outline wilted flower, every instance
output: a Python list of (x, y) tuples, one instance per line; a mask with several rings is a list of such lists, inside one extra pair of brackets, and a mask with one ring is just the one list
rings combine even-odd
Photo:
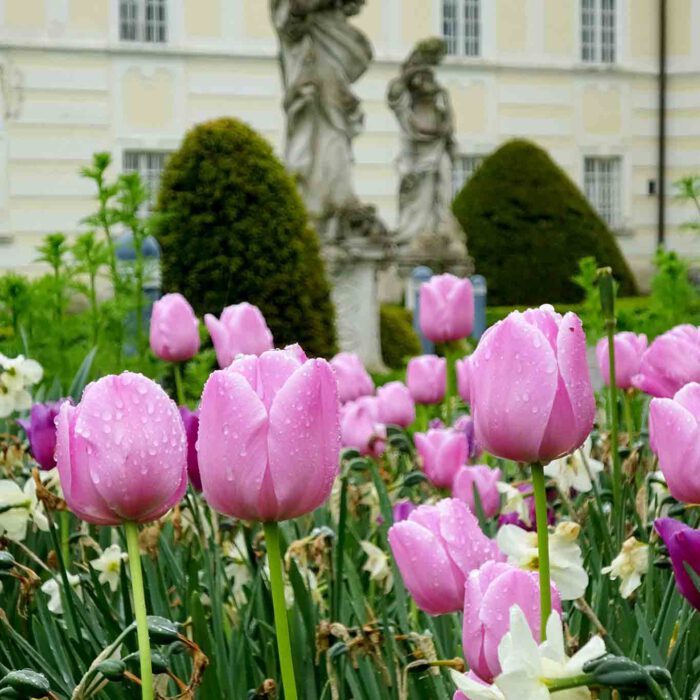
[(623, 598), (628, 598), (641, 584), (641, 576), (648, 572), (649, 556), (649, 550), (648, 545), (630, 537), (623, 544), (620, 553), (612, 560), (611, 565), (601, 569), (601, 574), (610, 574), (610, 578), (614, 580), (620, 579), (620, 593)]
[(118, 544), (112, 544), (104, 550), (100, 556), (89, 563), (95, 570), (99, 572), (98, 581), (103, 584), (107, 582), (111, 591), (115, 592), (119, 585), (121, 565), (128, 560), (128, 554), (122, 551)]
[[(549, 537), (550, 573), (563, 600), (573, 600), (583, 596), (588, 584), (588, 575), (583, 566), (583, 560), (580, 548), (576, 541), (580, 531), (580, 525), (569, 521), (559, 523)], [(536, 532), (529, 532), (515, 525), (504, 525), (498, 530), (497, 543), (501, 550), (508, 558), (508, 562), (526, 570), (535, 571), (539, 569), (539, 559)]]
[(393, 574), (388, 555), (381, 549), (369, 541), (361, 541), (361, 546), (367, 556), (367, 560), (362, 570), (369, 573), (370, 579), (376, 581), (385, 593), (389, 593), (393, 587)]

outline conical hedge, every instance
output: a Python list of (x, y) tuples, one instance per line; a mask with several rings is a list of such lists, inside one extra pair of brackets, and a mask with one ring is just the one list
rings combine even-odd
[(620, 295), (636, 294), (636, 283), (612, 233), (577, 187), (543, 149), (526, 140), (513, 140), (503, 145), (487, 158), (453, 201), (453, 210), (467, 236), (469, 252), (475, 261), (476, 272), (487, 278), (489, 304), (506, 305), (574, 302), (581, 299), (582, 291), (571, 279), (578, 272), (578, 260), (592, 255), (600, 266), (610, 266), (620, 285)]
[(336, 350), (334, 310), (315, 232), (309, 228), (305, 209), (292, 178), (274, 154), (271, 145), (252, 129), (236, 119), (223, 118), (197, 125), (187, 133), (179, 150), (170, 156), (163, 174), (158, 201), (157, 235), (162, 248), (163, 290), (184, 293), (199, 315), (209, 312), (218, 315), (226, 305), (247, 301), (260, 307), (274, 336), (276, 347), (298, 341), (309, 355), (330, 357)]

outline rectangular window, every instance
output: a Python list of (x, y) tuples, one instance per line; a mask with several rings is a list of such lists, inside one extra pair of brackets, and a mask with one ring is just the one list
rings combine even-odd
[(452, 187), (453, 191), (453, 197), (456, 196), (466, 183), (473, 175), (486, 157), (482, 155), (469, 154), (471, 155), (457, 155), (454, 160), (453, 169)]
[(616, 0), (581, 0), (581, 57), (584, 62), (593, 63), (614, 63), (616, 59)]
[(479, 56), (481, 48), (480, 44), (481, 34), (480, 0), (443, 0), (442, 6), (443, 14), (443, 37), (446, 41), (448, 53), (452, 55), (471, 56)]
[(119, 6), (120, 12), (120, 39), (124, 41), (134, 41), (154, 43), (167, 43), (167, 0), (120, 0)]
[(161, 177), (169, 152), (159, 151), (124, 151), (123, 156), (123, 171), (128, 172), (138, 172), (150, 196), (143, 206), (142, 215), (149, 215), (154, 208), (158, 193)]
[(621, 157), (585, 157), (584, 162), (584, 187), (585, 193), (590, 202), (608, 226), (614, 230), (620, 228), (622, 224), (622, 214)]

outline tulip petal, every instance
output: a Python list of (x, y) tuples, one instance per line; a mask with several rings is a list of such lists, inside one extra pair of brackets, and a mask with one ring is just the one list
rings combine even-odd
[(486, 450), (500, 457), (522, 461), (536, 461), (555, 397), (557, 386), (557, 366), (554, 352), (544, 335), (515, 312), (497, 324), (483, 337), (476, 351), (471, 357), (471, 397), (477, 442)]
[(208, 380), (202, 395), (197, 449), (203, 492), (208, 503), (219, 512), (243, 519), (262, 519), (275, 512), (277, 504), (274, 493), (265, 479), (268, 458), (267, 453), (268, 418), (264, 405), (247, 380), (241, 374), (230, 371), (215, 371)]
[(700, 576), (700, 530), (694, 530), (681, 522), (670, 518), (663, 518), (655, 521), (654, 526), (668, 548), (678, 588), (681, 593), (696, 609), (700, 610), (700, 591), (686, 569), (686, 564)]
[(230, 351), (230, 345), (231, 343), (227, 329), (221, 321), (211, 314), (206, 314), (204, 318), (205, 324), (211, 337), (214, 347), (218, 363), (221, 368), (224, 368), (231, 364), (233, 357)]
[(324, 359), (314, 359), (297, 368), (274, 398), (270, 410), (270, 424), (268, 442), (270, 471), (278, 505), (275, 519), (288, 519), (309, 512), (319, 506), (329, 495), (339, 468), (339, 406), (336, 380), (332, 369)]

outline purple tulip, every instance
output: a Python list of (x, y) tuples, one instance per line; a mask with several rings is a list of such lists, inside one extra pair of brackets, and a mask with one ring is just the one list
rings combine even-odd
[(379, 419), (379, 411), (376, 398), (371, 396), (364, 396), (342, 405), (340, 414), (341, 434), (341, 440), (343, 447), (355, 448), (363, 455), (380, 456), (385, 450), (387, 434), (385, 425)]
[(443, 400), (446, 390), (447, 367), (445, 358), (434, 355), (422, 355), (409, 360), (407, 368), (407, 385), (412, 397), (417, 404), (438, 404)]
[(185, 298), (179, 292), (165, 295), (153, 304), (150, 326), (150, 346), (155, 355), (163, 360), (171, 362), (180, 362), (190, 359), (196, 355), (200, 347), (199, 324), (191, 306)]
[(414, 440), (423, 470), (435, 487), (448, 489), (452, 487), (453, 480), (460, 468), (466, 464), (468, 453), (468, 447), (464, 434), (452, 429), (430, 430), (426, 433), (414, 433)]
[(216, 511), (246, 520), (275, 521), (290, 519), (312, 511), (328, 498), (339, 467), (340, 436), (337, 385), (333, 371), (326, 360), (314, 359), (301, 363), (294, 352), (274, 349), (259, 356), (248, 355), (237, 358), (228, 368), (214, 372), (205, 384), (200, 407), (200, 421), (197, 448), (204, 497)]
[(481, 451), (476, 441), (474, 423), (473, 419), (467, 415), (462, 415), (456, 419), (453, 426), (456, 431), (462, 432), (465, 436), (468, 448), (468, 460), (474, 460), (481, 452)]
[(157, 383), (139, 374), (125, 372), (119, 375), (108, 375), (86, 386), (79, 405), (74, 407), (67, 401), (61, 405), (57, 421), (57, 465), (65, 498), (69, 508), (82, 519), (95, 524), (116, 525), (126, 521), (142, 523), (157, 519), (180, 501), (187, 487), (187, 443), (182, 421), (176, 405)]
[(474, 307), (473, 288), (470, 280), (457, 277), (451, 274), (435, 275), (420, 287), (420, 324), (423, 335), (433, 342), (442, 343), (459, 340), (468, 337), (472, 332), (474, 316)]
[(29, 418), (16, 420), (27, 436), (29, 442), (31, 454), (42, 470), (51, 470), (56, 464), (55, 460), (56, 440), (56, 426), (55, 422), (61, 405), (64, 400), (54, 402), (38, 403), (32, 405)]
[[(509, 627), (509, 610), (516, 604), (522, 609), (535, 639), (540, 639), (540, 612), (539, 581), (537, 573), (523, 570), (504, 563), (490, 561), (468, 575), (464, 591), (463, 645), (465, 656), (470, 668), (484, 680), (490, 682), (502, 671), (498, 657), (498, 646)], [(561, 602), (556, 589), (552, 585), (552, 608), (561, 614)]]
[(192, 411), (186, 406), (180, 406), (179, 410), (183, 423), (187, 440), (187, 468), (189, 480), (195, 490), (199, 492), (202, 490), (201, 477), (199, 471), (198, 458), (196, 446), (199, 424), (199, 410)]
[(383, 424), (396, 425), (405, 428), (411, 425), (415, 420), (416, 416), (415, 405), (409, 390), (402, 382), (394, 381), (386, 384), (378, 388), (376, 393), (379, 414), (379, 418)]
[(228, 367), (239, 354), (248, 354), (259, 355), (273, 348), (273, 337), (259, 308), (247, 302), (243, 302), (235, 305), (227, 306), (222, 312), (220, 319), (210, 314), (205, 314), (205, 323), (213, 341), (218, 363), (221, 368)]
[(363, 396), (374, 394), (374, 383), (357, 353), (342, 352), (337, 354), (330, 360), (330, 364), (335, 374), (338, 385), (338, 392), (341, 403), (352, 401)]
[(388, 536), (393, 555), (400, 570), (404, 583), (420, 608), (430, 615), (438, 615), (461, 610), (463, 606), (465, 581), (470, 572), (478, 568), (485, 562), (491, 560), (503, 561), (503, 557), (495, 542), (486, 537), (481, 530), (477, 520), (464, 503), (458, 500), (448, 498), (440, 501), (435, 505), (422, 505), (412, 512), (407, 519), (395, 524), (390, 528)]
[(650, 446), (659, 459), (659, 464), (672, 496), (680, 501), (693, 504), (700, 504), (700, 383), (690, 383), (681, 388), (672, 399), (666, 398), (653, 398), (650, 405), (649, 420)]
[(452, 486), (452, 496), (466, 502), (472, 512), (477, 513), (474, 489), (478, 492), (483, 513), (486, 518), (491, 518), (498, 513), (500, 506), (500, 494), (497, 487), (497, 483), (501, 478), (501, 470), (497, 468), (492, 468), (486, 465), (472, 465), (461, 467), (455, 475)]
[(700, 610), (700, 590), (686, 569), (687, 564), (700, 578), (700, 530), (693, 529), (681, 522), (670, 518), (662, 518), (655, 521), (654, 526), (666, 545), (668, 549), (676, 580), (676, 584), (680, 592), (690, 603), (695, 608)]
[[(648, 346), (647, 336), (643, 334), (637, 334), (629, 332), (622, 332), (614, 335), (615, 363), (615, 374), (616, 386), (626, 390), (633, 386), (632, 381), (633, 377), (639, 373), (642, 357)], [(609, 345), (608, 340), (605, 336), (596, 344), (596, 355), (598, 364), (604, 383), (609, 386), (610, 373), (609, 368)]]
[(492, 455), (520, 462), (548, 462), (571, 452), (581, 445), (592, 429), (595, 415), (595, 402), (588, 369), (585, 337), (580, 319), (570, 311), (563, 317), (546, 305), (523, 313), (515, 311), (489, 329), (483, 336), (475, 352), (469, 359), (471, 409), (478, 443)]
[(408, 500), (403, 500), (394, 504), (393, 509), (393, 523), (397, 523), (408, 519), (411, 513), (417, 509), (417, 506), (412, 502)]
[(655, 339), (643, 354), (638, 374), (632, 378), (632, 385), (651, 396), (670, 398), (683, 386), (691, 382), (700, 382), (700, 328), (687, 324), (675, 327)]

